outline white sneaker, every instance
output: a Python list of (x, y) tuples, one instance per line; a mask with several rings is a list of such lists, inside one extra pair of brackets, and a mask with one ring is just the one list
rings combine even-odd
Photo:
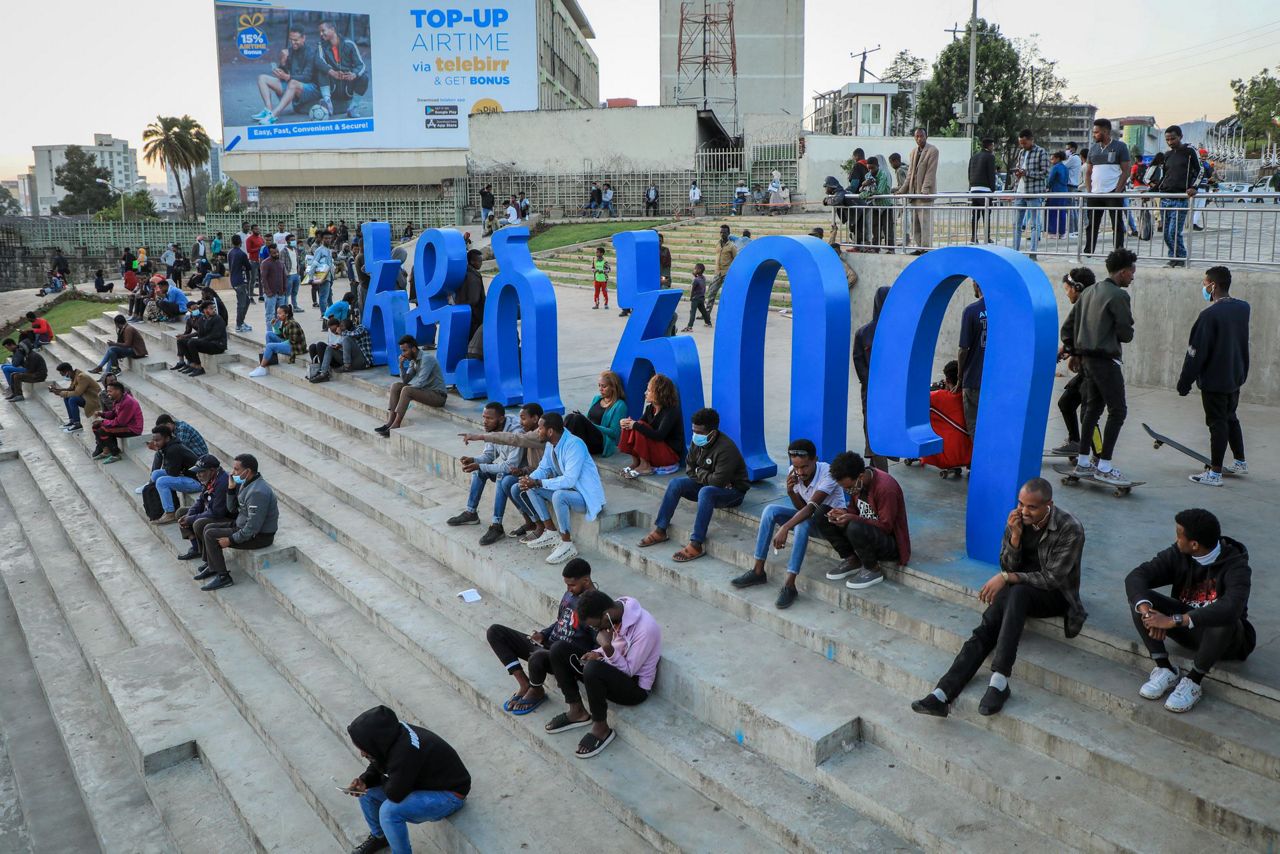
[(538, 549), (547, 548), (561, 541), (559, 532), (547, 530), (541, 536), (525, 544), (532, 549)]
[(1247, 462), (1243, 460), (1234, 460), (1230, 470), (1237, 475), (1246, 475), (1248, 472)]
[(559, 564), (565, 562), (579, 554), (578, 550), (573, 542), (563, 542), (553, 550), (546, 559), (546, 563), (551, 564)]
[(135, 488), (134, 493), (136, 495), (141, 495), (145, 492), (146, 485)]
[(1223, 487), (1223, 474), (1207, 469), (1199, 473), (1189, 475), (1189, 480), (1193, 482), (1208, 486), (1219, 487)]
[(1095, 470), (1093, 474), (1093, 479), (1106, 484), (1117, 487), (1130, 486), (1132, 483), (1129, 479), (1125, 478), (1118, 469), (1113, 468), (1106, 472)]
[(1147, 681), (1141, 687), (1139, 692), (1142, 697), (1151, 700), (1157, 700), (1170, 690), (1178, 681), (1180, 673), (1177, 669), (1173, 670), (1157, 665), (1151, 672)]
[(1096, 472), (1094, 465), (1089, 461), (1079, 457), (1077, 464), (1072, 472), (1073, 476), (1078, 478), (1093, 477)]
[(1189, 711), (1198, 703), (1202, 696), (1202, 687), (1187, 677), (1183, 677), (1165, 703), (1166, 710), (1177, 713), (1184, 713)]
[(258, 366), (249, 373), (248, 376), (253, 378), (266, 376), (269, 373), (266, 367)]

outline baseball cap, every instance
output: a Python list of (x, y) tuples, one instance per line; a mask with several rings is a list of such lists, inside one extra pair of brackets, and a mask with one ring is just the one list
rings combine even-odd
[(213, 454), (205, 454), (199, 458), (196, 464), (189, 470), (194, 473), (206, 471), (215, 470), (221, 467), (220, 462)]

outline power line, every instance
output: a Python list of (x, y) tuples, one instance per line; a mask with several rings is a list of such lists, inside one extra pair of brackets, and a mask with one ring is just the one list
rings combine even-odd
[[(1132, 83), (1131, 79), (1120, 81), (1112, 79), (1114, 75), (1106, 75), (1101, 78), (1086, 75), (1081, 78), (1069, 77), (1070, 85), (1078, 85), (1082, 79), (1084, 84), (1093, 87), (1103, 85), (1111, 85), (1118, 82)], [(1232, 50), (1231, 57), (1245, 56), (1263, 50), (1270, 50), (1274, 48), (1274, 42), (1269, 42), (1241, 51), (1238, 44), (1229, 45), (1213, 49), (1209, 53), (1220, 50), (1227, 49)], [(1176, 64), (1176, 70), (1180, 71), (1220, 63), (1228, 56), (1211, 56), (1192, 64)], [(1186, 62), (1186, 58), (1176, 60), (1166, 60), (1154, 64), (1158, 66), (1172, 61), (1178, 63)], [(1266, 37), (1272, 34), (1261, 34), (1257, 37)], [(1241, 43), (1251, 40), (1246, 38)]]
[[(1247, 33), (1253, 33), (1240, 40), (1246, 42), (1271, 34), (1266, 31), (1280, 26), (1280, 19), (1253, 29), (1234, 33), (1215, 39), (1208, 40), (1195, 45), (1142, 57), (1141, 62), (1144, 66), (1152, 64), (1151, 60), (1158, 60), (1153, 64), (1164, 64), (1171, 60), (1159, 58), (1185, 54), (1193, 55), (1203, 51), (1209, 46), (1219, 42), (1236, 40)], [(1096, 74), (1117, 69), (1126, 69), (1134, 67), (1134, 62), (1130, 61), (1101, 66), (1092, 66), (1084, 76), (1092, 76)], [(1234, 48), (1238, 43), (1224, 46)], [(1219, 50), (1219, 47), (1211, 50)]]

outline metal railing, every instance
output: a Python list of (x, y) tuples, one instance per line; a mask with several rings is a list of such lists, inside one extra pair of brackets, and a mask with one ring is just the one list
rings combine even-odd
[(1280, 265), (1280, 193), (1203, 193), (1189, 199), (1185, 194), (1134, 192), (1106, 194), (1062, 193), (1024, 194), (998, 192), (864, 197), (851, 207), (830, 206), (834, 234), (861, 251), (917, 251), (951, 245), (994, 244), (1035, 256), (1070, 258), (1082, 263), (1086, 257), (1102, 257), (1121, 244), (1147, 261)]

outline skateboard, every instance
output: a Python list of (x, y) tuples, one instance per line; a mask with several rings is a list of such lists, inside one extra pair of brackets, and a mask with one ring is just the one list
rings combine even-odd
[[(1078, 459), (1078, 453), (1061, 454), (1053, 453), (1050, 449), (1043, 452), (1043, 457), (1048, 459), (1059, 458), (1064, 458), (1068, 459), (1074, 464)], [(1093, 434), (1092, 444), (1093, 450), (1095, 455), (1100, 453), (1102, 446), (1102, 438), (1100, 429), (1095, 427)]]
[(1075, 466), (1056, 463), (1052, 465), (1054, 471), (1062, 475), (1061, 482), (1065, 485), (1076, 485), (1082, 483), (1095, 487), (1099, 487), (1111, 489), (1116, 497), (1127, 496), (1133, 488), (1144, 485), (1146, 481), (1132, 481), (1128, 486), (1113, 486), (1094, 479), (1090, 477), (1080, 477), (1075, 474)]
[[(1206, 470), (1211, 468), (1211, 461), (1209, 457), (1155, 431), (1147, 424), (1143, 422), (1142, 427), (1153, 440), (1153, 448), (1158, 449), (1163, 445), (1168, 445), (1189, 457), (1201, 463)], [(1223, 471), (1224, 475), (1234, 476), (1236, 473), (1224, 466)]]

